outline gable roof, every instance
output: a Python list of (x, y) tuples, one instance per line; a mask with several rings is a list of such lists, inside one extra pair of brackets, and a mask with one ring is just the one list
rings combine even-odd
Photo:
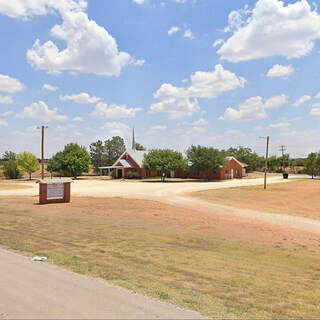
[(229, 157), (225, 157), (230, 161), (233, 159), (234, 160), (243, 167), (248, 167), (248, 165), (241, 162), (234, 157), (230, 156)]
[[(119, 162), (125, 167), (126, 162), (128, 163), (128, 161), (126, 160), (120, 159), (126, 154), (128, 154), (138, 165), (138, 166), (142, 168), (144, 157), (147, 153), (148, 155), (148, 151), (127, 150), (117, 159), (117, 160), (114, 164), (114, 166)], [(129, 166), (127, 167), (132, 167), (132, 166), (129, 162)], [(122, 163), (122, 161), (126, 161), (125, 162)]]

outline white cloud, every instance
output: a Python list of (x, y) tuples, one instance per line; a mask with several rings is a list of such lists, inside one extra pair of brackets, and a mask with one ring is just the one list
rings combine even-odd
[(126, 124), (119, 122), (108, 122), (100, 129), (106, 129), (111, 135), (116, 136), (127, 137), (131, 134), (129, 126), (126, 125)]
[(164, 83), (158, 90), (154, 95), (154, 97), (162, 101), (151, 105), (150, 110), (151, 113), (155, 113), (162, 112), (168, 113), (170, 119), (175, 119), (180, 118), (186, 116), (190, 116), (194, 113), (200, 110), (197, 99), (190, 99), (187, 92), (184, 88), (179, 88), (169, 84)]
[(287, 77), (294, 73), (295, 69), (291, 66), (293, 65), (282, 65), (276, 64), (268, 71), (267, 76), (268, 77)]
[(24, 131), (14, 131), (13, 134), (17, 136), (28, 137), (35, 137), (40, 135), (40, 131), (38, 126), (34, 125), (29, 127)]
[(147, 1), (145, 0), (132, 0), (133, 2), (139, 5), (143, 4)]
[(78, 116), (79, 117), (75, 117), (71, 120), (74, 122), (82, 122), (85, 120), (83, 118)]
[(167, 127), (166, 125), (154, 125), (156, 126), (152, 126), (147, 132), (148, 135), (150, 135), (160, 132), (164, 131), (168, 128)]
[(270, 123), (269, 128), (274, 129), (283, 129), (288, 128), (291, 124), (288, 122), (281, 122), (279, 123), (271, 124)]
[(21, 118), (30, 118), (39, 120), (44, 122), (57, 121), (63, 121), (67, 120), (68, 117), (64, 115), (58, 114), (58, 112), (56, 108), (52, 109), (49, 108), (45, 102), (41, 101), (37, 102), (39, 103), (34, 103), (27, 107), (24, 107), (24, 111), (20, 113), (17, 114), (16, 117)]
[(15, 93), (21, 91), (25, 87), (23, 83), (22, 83), (18, 80), (7, 75), (4, 75), (0, 74), (0, 92)]
[(216, 47), (224, 43), (224, 40), (222, 39), (217, 39), (213, 44), (213, 45), (211, 46)]
[(170, 36), (175, 33), (179, 32), (180, 28), (176, 26), (173, 26), (169, 29), (168, 34)]
[(4, 119), (0, 119), (0, 127), (7, 127), (8, 125), (8, 124)]
[(208, 125), (208, 121), (205, 119), (201, 118), (198, 120), (193, 122), (192, 125), (199, 126), (204, 126)]
[(198, 71), (190, 77), (191, 85), (186, 88), (176, 87), (168, 83), (163, 84), (154, 95), (155, 98), (160, 100), (160, 102), (151, 105), (150, 110), (151, 113), (164, 112), (169, 114), (169, 118), (172, 119), (181, 118), (185, 116), (191, 116), (192, 114), (200, 111), (200, 109), (197, 98), (216, 98), (223, 93), (240, 87), (244, 87), (246, 81), (243, 77), (238, 77), (233, 73), (224, 69), (222, 65), (215, 65), (215, 69), (211, 72), (204, 72)]
[(63, 125), (65, 126), (59, 125), (57, 126), (55, 130), (59, 132), (63, 132), (67, 131), (71, 129), (73, 129), (77, 126), (70, 124), (66, 125)]
[(190, 29), (186, 29), (183, 36), (185, 38), (194, 39), (194, 36), (191, 30)]
[(193, 126), (195, 127), (192, 127), (191, 132), (188, 133), (190, 134), (194, 133), (197, 134), (203, 133), (207, 130), (205, 128), (197, 126)]
[(29, 0), (12, 0), (8, 1), (0, 1), (0, 13), (4, 14), (11, 18), (25, 19), (29, 19), (33, 16), (42, 15), (46, 15), (54, 9), (61, 10), (84, 10), (87, 6), (87, 2), (84, 0)]
[(312, 99), (311, 98), (309, 95), (305, 95), (303, 96), (293, 104), (294, 107), (298, 107), (305, 103), (306, 102)]
[(53, 91), (57, 91), (59, 88), (55, 86), (48, 84), (44, 84), (43, 87), (44, 90)]
[(310, 112), (310, 115), (320, 116), (320, 108), (312, 108)]
[(59, 98), (63, 101), (72, 101), (79, 104), (90, 104), (99, 102), (101, 99), (101, 98), (93, 96), (91, 98), (90, 95), (88, 93), (84, 93), (83, 91), (83, 93), (71, 95), (66, 95), (62, 96), (62, 94)]
[(106, 103), (99, 102), (96, 106), (94, 110), (91, 115), (94, 117), (99, 118), (108, 118), (106, 119), (115, 118), (132, 118), (136, 116), (137, 112), (141, 111), (143, 109), (139, 108), (128, 108), (127, 106), (123, 105), (118, 106), (120, 105), (113, 104), (109, 105)]
[(4, 96), (0, 95), (0, 104), (12, 104), (13, 102), (13, 101), (12, 97), (8, 96)]
[(306, 55), (311, 52), (314, 46), (314, 41), (320, 38), (320, 17), (315, 10), (312, 10), (307, 0), (298, 1), (285, 5), (284, 1), (276, 0), (258, 0), (252, 12), (248, 10), (234, 11), (229, 15), (229, 25), (225, 31), (233, 31), (232, 35), (217, 52), (223, 59), (237, 63), (237, 62), (274, 56), (283, 56), (287, 58), (298, 58)]
[(320, 99), (320, 93), (319, 91), (315, 97), (316, 99)]
[(191, 84), (187, 91), (191, 97), (204, 98), (215, 98), (222, 94), (222, 93), (244, 87), (246, 83), (245, 79), (241, 77), (237, 77), (234, 73), (224, 69), (222, 65), (218, 64), (212, 72), (207, 72), (197, 71), (195, 74), (191, 75)]
[[(50, 40), (41, 45), (39, 38), (36, 40), (32, 48), (27, 51), (27, 61), (34, 67), (39, 70), (44, 70), (50, 73), (56, 74), (66, 70), (74, 72), (91, 73), (107, 76), (119, 76), (121, 72), (122, 68), (130, 64), (135, 65), (141, 65), (145, 62), (142, 60), (135, 61), (129, 54), (118, 50), (118, 46), (116, 41), (108, 32), (104, 27), (98, 25), (94, 20), (89, 20), (87, 13), (83, 12), (84, 5), (73, 6), (61, 5), (59, 1), (47, 0), (47, 6), (57, 9), (60, 13), (62, 18), (62, 24), (54, 26), (51, 30), (52, 36), (60, 40), (65, 41), (66, 47), (60, 51), (56, 44)], [(62, 0), (61, 3), (69, 3), (68, 1)], [(79, 3), (85, 3), (87, 2), (81, 1)]]
[(230, 107), (227, 108), (224, 114), (220, 119), (222, 120), (239, 122), (242, 121), (249, 121), (267, 118), (266, 109), (278, 108), (287, 103), (287, 95), (279, 95), (281, 96), (276, 96), (269, 99), (264, 103), (262, 97), (259, 96), (250, 98), (243, 103), (239, 105), (239, 109), (235, 109)]
[(0, 115), (2, 117), (7, 117), (13, 114), (13, 111), (9, 111), (5, 112), (1, 114)]

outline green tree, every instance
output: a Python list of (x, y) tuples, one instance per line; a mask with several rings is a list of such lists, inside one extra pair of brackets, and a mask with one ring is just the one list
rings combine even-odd
[(282, 157), (280, 158), (276, 157), (278, 156), (273, 155), (268, 158), (268, 171), (271, 172), (278, 172), (280, 167), (281, 167), (282, 163)]
[(16, 179), (20, 178), (21, 174), (18, 168), (17, 160), (17, 156), (14, 152), (8, 151), (6, 151), (3, 156), (2, 158), (3, 168), (3, 173), (6, 178), (12, 179)]
[(311, 153), (310, 153), (305, 161), (305, 169), (306, 173), (312, 176), (312, 179), (314, 179), (314, 176), (319, 172), (320, 160), (320, 154), (318, 153), (313, 152)]
[(18, 169), (23, 172), (27, 172), (29, 175), (29, 179), (30, 181), (32, 177), (32, 173), (33, 173), (40, 169), (40, 165), (38, 160), (35, 155), (34, 155), (31, 153), (25, 151), (18, 154), (17, 159)]
[(250, 172), (254, 171), (263, 167), (264, 161), (262, 157), (261, 157), (250, 148), (246, 147), (239, 146), (238, 148), (229, 148), (226, 152), (228, 156), (232, 156), (241, 162), (247, 164), (248, 166), (248, 171)]
[(85, 147), (79, 145), (75, 143), (71, 143), (67, 145), (66, 145), (63, 151), (63, 170), (65, 171), (75, 178), (75, 179), (84, 172), (88, 172), (91, 161), (90, 156)]
[(135, 149), (138, 151), (145, 151), (146, 150), (144, 146), (139, 143), (135, 143)]
[(183, 156), (181, 152), (179, 152), (167, 149), (162, 150), (160, 149), (154, 149), (149, 152), (144, 158), (143, 164), (143, 168), (147, 170), (153, 171), (157, 171), (161, 172), (162, 181), (165, 181), (165, 176), (162, 175), (169, 171), (180, 170), (187, 170), (188, 166), (188, 162)]
[(121, 137), (117, 136), (113, 137), (111, 138), (113, 139), (106, 140), (105, 143), (104, 147), (105, 151), (106, 165), (113, 165), (116, 160), (124, 153), (126, 149), (124, 141)]
[(105, 149), (104, 144), (101, 140), (96, 141), (98, 142), (94, 142), (90, 144), (90, 149), (91, 163), (93, 164), (96, 174), (98, 171), (98, 167), (101, 167), (105, 165), (106, 163)]
[(85, 147), (79, 145), (75, 143), (70, 143), (63, 148), (65, 149), (61, 152), (59, 152), (51, 158), (48, 164), (47, 169), (52, 172), (56, 172), (65, 173), (75, 178), (75, 179), (84, 172), (88, 172), (91, 161), (90, 156)]
[(52, 172), (50, 173), (55, 172), (60, 174), (60, 177), (63, 173), (64, 167), (64, 161), (63, 163), (64, 156), (62, 151), (61, 151), (57, 153), (48, 161), (47, 167), (47, 171)]
[(211, 147), (197, 146), (192, 145), (187, 151), (187, 156), (189, 163), (190, 161), (192, 171), (198, 173), (201, 171), (205, 172), (207, 178), (209, 178), (210, 171), (216, 172), (226, 165), (227, 161), (226, 160), (226, 155), (224, 151), (220, 151)]

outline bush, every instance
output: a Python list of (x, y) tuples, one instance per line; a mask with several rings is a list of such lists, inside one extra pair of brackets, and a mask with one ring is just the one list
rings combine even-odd
[(136, 171), (128, 171), (127, 174), (127, 178), (130, 179), (140, 179), (141, 177), (140, 173)]
[(16, 154), (12, 152), (6, 151), (3, 156), (2, 160), (3, 164), (3, 173), (6, 178), (11, 179), (17, 179), (21, 177), (21, 174), (18, 168), (17, 160), (17, 156)]

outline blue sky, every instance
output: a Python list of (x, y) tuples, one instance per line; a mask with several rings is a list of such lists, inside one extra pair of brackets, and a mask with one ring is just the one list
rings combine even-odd
[(266, 145), (258, 136), (270, 135), (271, 154), (279, 154), (279, 145), (285, 145), (292, 156), (302, 156), (319, 149), (320, 89), (319, 57), (320, 47), (320, 12), (317, 7), (318, 2), (265, 0), (253, 1), (175, 0), (28, 0), (0, 0), (0, 38), (2, 42), (0, 53), (0, 153), (9, 150), (17, 152), (27, 150), (39, 155), (40, 133), (36, 127), (42, 124), (48, 125), (46, 136), (46, 156), (49, 157), (69, 142), (77, 142), (86, 146), (98, 139), (104, 140), (119, 134), (130, 143), (132, 127), (135, 127), (137, 140), (148, 148), (167, 147), (183, 151), (192, 144), (210, 145), (219, 148), (242, 145), (250, 147), (262, 154)]

